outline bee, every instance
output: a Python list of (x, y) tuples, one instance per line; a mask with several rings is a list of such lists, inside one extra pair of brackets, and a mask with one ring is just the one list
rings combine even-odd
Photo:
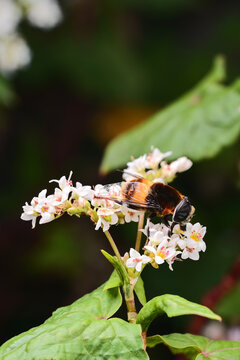
[[(169, 227), (168, 217), (172, 215), (172, 220), (171, 231), (176, 224), (183, 225), (190, 221), (195, 211), (194, 207), (186, 196), (183, 195), (177, 190), (175, 188), (160, 182), (153, 182), (144, 178), (139, 177), (132, 180), (111, 185), (107, 185), (104, 187), (108, 194), (109, 195), (95, 195), (95, 199), (102, 199), (114, 201), (115, 203), (127, 206), (132, 209), (147, 212), (150, 218), (157, 216), (162, 218), (163, 223)], [(109, 191), (114, 186), (120, 190), (118, 191)]]

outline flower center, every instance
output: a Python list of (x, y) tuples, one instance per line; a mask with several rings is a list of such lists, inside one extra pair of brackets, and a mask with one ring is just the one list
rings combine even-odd
[(200, 241), (201, 239), (201, 234), (199, 232), (193, 231), (190, 237), (195, 241)]
[(157, 256), (161, 257), (162, 259), (166, 259), (165, 258), (169, 253), (170, 252), (166, 249), (167, 248), (163, 246), (160, 248), (161, 249), (157, 251)]
[(49, 210), (49, 206), (46, 204), (41, 207), (42, 212), (47, 212)]

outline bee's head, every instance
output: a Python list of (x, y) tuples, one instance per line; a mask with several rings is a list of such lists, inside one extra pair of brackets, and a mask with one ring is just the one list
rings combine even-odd
[(195, 211), (195, 209), (192, 205), (187, 197), (184, 197), (176, 207), (173, 214), (173, 221), (177, 223), (184, 224), (185, 224), (190, 221)]

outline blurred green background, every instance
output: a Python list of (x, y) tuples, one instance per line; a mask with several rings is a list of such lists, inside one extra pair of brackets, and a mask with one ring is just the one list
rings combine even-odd
[[(21, 206), (44, 188), (48, 188), (50, 193), (54, 186), (47, 181), (66, 175), (73, 169), (73, 180), (88, 184), (119, 182), (122, 176), (115, 171), (104, 177), (98, 173), (106, 144), (117, 135), (141, 122), (180, 96), (199, 81), (209, 69), (216, 54), (222, 53), (226, 56), (229, 84), (240, 74), (240, 3), (232, 0), (226, 2), (191, 0), (105, 0), (62, 1), (64, 20), (59, 26), (48, 32), (33, 28), (25, 23), (20, 27), (33, 53), (33, 59), (29, 66), (10, 77), (2, 77), (0, 81), (0, 120), (2, 184), (1, 189), (1, 228), (0, 275), (2, 292), (1, 301), (1, 342), (42, 322), (58, 307), (69, 304), (107, 279), (112, 269), (100, 252), (100, 248), (111, 251), (103, 234), (94, 230), (94, 226), (85, 218), (64, 217), (57, 221), (31, 229), (31, 224), (20, 220)], [(207, 226), (208, 231), (206, 237), (207, 251), (198, 262), (190, 261), (175, 264), (173, 273), (165, 265), (157, 271), (150, 267), (144, 274), (148, 299), (163, 293), (175, 293), (193, 301), (200, 301), (205, 294), (221, 282), (237, 260), (240, 246), (239, 237), (239, 141), (223, 149), (215, 158), (193, 163), (193, 168), (186, 173), (180, 174), (173, 185), (191, 198), (197, 210), (195, 220)], [(183, 332), (188, 330), (190, 318), (170, 319), (155, 320), (149, 333)], [(122, 253), (129, 249), (135, 242), (136, 223), (112, 228), (112, 233)], [(226, 318), (226, 326), (240, 325), (240, 299), (233, 310)], [(238, 283), (240, 270), (238, 268), (232, 288)], [(152, 359), (159, 358), (157, 349), (151, 351)], [(165, 359), (172, 356), (165, 350)]]

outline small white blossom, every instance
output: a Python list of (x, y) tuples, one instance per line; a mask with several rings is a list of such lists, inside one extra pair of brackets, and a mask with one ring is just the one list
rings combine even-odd
[(19, 7), (14, 1), (10, 0), (0, 0), (0, 37), (1, 37), (15, 33), (18, 24), (21, 19), (22, 15), (21, 11)]
[(23, 5), (26, 9), (26, 16), (30, 23), (35, 26), (42, 28), (48, 29), (53, 27), (57, 25), (62, 19), (62, 13), (60, 8), (58, 4), (55, 0), (20, 0)]
[(172, 259), (175, 255), (176, 257), (176, 251), (174, 248), (168, 247), (168, 243), (167, 239), (165, 239), (159, 244), (157, 248), (147, 245), (144, 248), (152, 255), (149, 255), (158, 265), (163, 264), (165, 260)]
[(67, 199), (69, 194), (72, 190), (73, 189), (72, 185), (72, 181), (70, 180), (73, 172), (71, 171), (69, 175), (68, 179), (64, 176), (63, 176), (58, 180), (54, 179), (49, 181), (49, 183), (53, 182), (57, 182), (59, 186), (59, 187), (63, 193), (65, 198)]
[(36, 212), (33, 206), (28, 204), (27, 201), (23, 207), (23, 213), (21, 215), (21, 219), (27, 221), (32, 221), (32, 228), (35, 228), (37, 216), (41, 215), (37, 213)]
[(0, 38), (0, 70), (4, 73), (10, 73), (28, 65), (31, 60), (31, 53), (29, 48), (24, 39), (15, 33), (15, 34), (8, 35), (4, 37)]
[(77, 195), (77, 198), (83, 198), (90, 201), (93, 199), (94, 190), (90, 187), (92, 186), (84, 186), (79, 182), (77, 182), (76, 185), (76, 187), (72, 187), (72, 196), (74, 199)]
[(185, 234), (186, 238), (187, 246), (190, 248), (195, 248), (199, 251), (205, 251), (206, 249), (206, 245), (204, 241), (203, 242), (203, 238), (206, 232), (206, 227), (204, 227), (199, 223), (195, 223), (193, 226), (191, 223), (187, 223), (186, 228)]
[(156, 232), (160, 231), (166, 236), (168, 235), (169, 229), (167, 226), (161, 223), (153, 224), (152, 222), (148, 221), (145, 227), (142, 231), (144, 234), (145, 235), (147, 236), (149, 232), (150, 239)]
[(116, 214), (114, 209), (104, 208), (100, 208), (97, 210), (97, 214), (99, 218), (96, 224), (95, 230), (97, 230), (102, 226), (104, 232), (110, 229), (110, 225), (114, 225), (118, 223), (118, 217)]
[(134, 249), (132, 247), (130, 250), (130, 257), (126, 262), (126, 266), (130, 268), (133, 267), (135, 268), (137, 272), (141, 272), (142, 268), (142, 265), (147, 263), (151, 261), (151, 258), (145, 255), (140, 255), (140, 253)]
[(97, 184), (94, 188), (93, 194), (93, 198), (91, 202), (92, 206), (97, 207), (101, 206), (108, 207), (112, 207), (114, 206), (114, 202), (106, 199), (101, 199), (101, 197), (109, 197), (109, 193), (106, 188), (107, 187), (100, 184)]
[(161, 243), (164, 242), (164, 243), (168, 240), (168, 236), (166, 233), (165, 235), (163, 231), (156, 231), (152, 233), (150, 231), (149, 244), (147, 245), (152, 246), (157, 246)]

